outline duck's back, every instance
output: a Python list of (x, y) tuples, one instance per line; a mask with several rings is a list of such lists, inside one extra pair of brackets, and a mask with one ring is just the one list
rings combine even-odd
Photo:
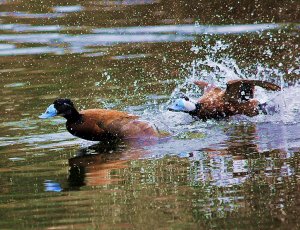
[(158, 136), (157, 130), (148, 123), (144, 121), (139, 120), (139, 117), (128, 113), (114, 110), (98, 109), (90, 109), (81, 111), (82, 119), (80, 122), (73, 123), (67, 122), (67, 129), (74, 135), (85, 139), (92, 140), (100, 141), (105, 139), (116, 138), (124, 138), (122, 139), (131, 138), (156, 137)]
[(223, 92), (221, 88), (215, 87), (206, 92), (199, 100), (200, 101), (197, 102), (201, 104), (201, 108), (198, 114), (199, 117), (207, 119), (214, 118), (223, 117), (225, 113), (224, 112), (225, 105), (224, 100), (224, 90)]

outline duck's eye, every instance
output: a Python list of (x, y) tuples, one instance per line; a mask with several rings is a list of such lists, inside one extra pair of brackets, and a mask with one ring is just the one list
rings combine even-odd
[(181, 98), (185, 100), (188, 101), (189, 101), (189, 97), (188, 97), (185, 95), (181, 95), (180, 99)]

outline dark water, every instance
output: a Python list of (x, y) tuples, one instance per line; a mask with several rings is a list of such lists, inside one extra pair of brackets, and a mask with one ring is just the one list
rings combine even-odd
[[(0, 229), (7, 229), (213, 229), (299, 229), (300, 195), (300, 121), (300, 89), (298, 82), (300, 71), (300, 32), (300, 5), (299, 1), (201, 1), (138, 0), (118, 1), (46, 1), (0, 1), (0, 79), (1, 83), (0, 138)], [(110, 108), (128, 111), (156, 124), (160, 129), (171, 133), (173, 137), (148, 146), (132, 146), (127, 143), (97, 144), (78, 139), (66, 132), (63, 119), (39, 120), (38, 115), (58, 97), (70, 97), (80, 109), (91, 108)], [(275, 94), (258, 91), (260, 99), (274, 102), (280, 106), (280, 112), (273, 115), (260, 115), (254, 118), (238, 117), (223, 121), (196, 121), (187, 115), (167, 111), (167, 105), (182, 92), (196, 98), (202, 94), (190, 83), (195, 79), (207, 80), (224, 87), (228, 80), (238, 78), (263, 79), (277, 83), (283, 87), (283, 91)]]

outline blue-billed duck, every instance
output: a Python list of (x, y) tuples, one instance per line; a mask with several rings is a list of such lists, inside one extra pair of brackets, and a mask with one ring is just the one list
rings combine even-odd
[(188, 97), (184, 96), (176, 100), (169, 108), (169, 110), (179, 112), (185, 112), (197, 117), (203, 120), (212, 119), (218, 119), (228, 117), (235, 115), (240, 114), (248, 116), (254, 116), (258, 115), (260, 111), (266, 114), (265, 108), (266, 104), (260, 104), (258, 100), (254, 98), (254, 90), (255, 86), (259, 86), (267, 90), (275, 91), (279, 91), (281, 88), (277, 85), (269, 82), (257, 80), (248, 80), (244, 79), (242, 80), (232, 80), (227, 82), (227, 86), (225, 90), (223, 90), (220, 88), (203, 81), (199, 81), (193, 82), (198, 86), (204, 89), (204, 93), (202, 97), (195, 103), (191, 101)]
[(66, 125), (67, 130), (73, 135), (83, 139), (95, 141), (99, 141), (117, 139), (133, 139), (159, 137), (159, 133), (157, 129), (147, 122), (140, 120), (138, 116), (123, 112), (114, 110), (100, 109), (89, 109), (78, 112), (73, 103), (70, 99), (56, 99), (46, 110), (39, 118), (49, 118), (58, 115), (63, 117), (67, 120)]

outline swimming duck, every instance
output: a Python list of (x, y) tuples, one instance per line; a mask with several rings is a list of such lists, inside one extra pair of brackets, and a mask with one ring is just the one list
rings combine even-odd
[(216, 119), (228, 117), (239, 114), (241, 114), (252, 117), (253, 116), (258, 115), (260, 111), (266, 114), (265, 108), (267, 104), (260, 104), (258, 100), (254, 98), (254, 90), (255, 86), (259, 86), (268, 90), (275, 91), (279, 91), (281, 88), (277, 85), (269, 82), (257, 80), (251, 80), (244, 79), (240, 80), (232, 80), (227, 82), (227, 86), (225, 90), (215, 86), (203, 81), (199, 81), (193, 82), (198, 86), (204, 90), (204, 94), (198, 101), (194, 103), (187, 97), (183, 95), (183, 98), (177, 99), (173, 105), (168, 110), (179, 112), (185, 112), (197, 117), (203, 120), (212, 119)]
[(57, 115), (64, 117), (67, 120), (66, 125), (67, 130), (73, 135), (83, 139), (95, 141), (101, 141), (117, 139), (133, 139), (155, 137), (159, 136), (158, 130), (148, 123), (144, 121), (139, 120), (139, 117), (128, 113), (114, 110), (100, 109), (89, 109), (78, 112), (73, 103), (70, 99), (58, 99), (45, 110), (47, 111), (38, 117), (44, 119), (53, 117)]

